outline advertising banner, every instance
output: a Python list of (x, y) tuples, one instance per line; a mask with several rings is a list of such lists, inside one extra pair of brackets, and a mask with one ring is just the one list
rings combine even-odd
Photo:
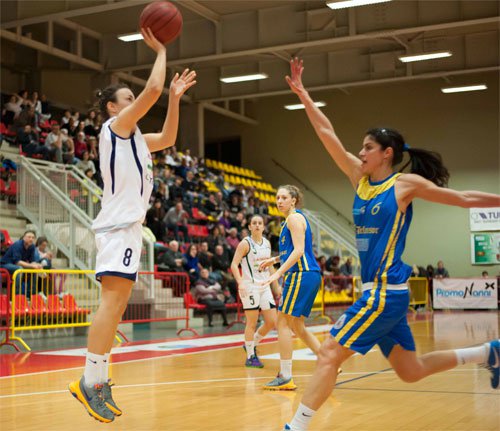
[(471, 233), (471, 260), (472, 264), (500, 264), (500, 232), (484, 232), (480, 233)]
[(500, 231), (500, 207), (493, 208), (470, 208), (470, 231)]
[(447, 278), (443, 279), (433, 279), (433, 308), (438, 309), (497, 309), (498, 305), (498, 297), (497, 280), (493, 278), (463, 279), (453, 278)]

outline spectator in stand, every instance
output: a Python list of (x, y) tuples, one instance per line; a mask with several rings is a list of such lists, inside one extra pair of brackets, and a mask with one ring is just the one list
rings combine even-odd
[(352, 260), (351, 258), (347, 258), (345, 262), (340, 268), (340, 274), (343, 276), (348, 277), (352, 277)]
[(221, 212), (221, 208), (217, 202), (215, 194), (211, 193), (210, 192), (208, 199), (205, 201), (204, 206), (204, 213), (205, 213), (213, 218), (217, 218), (217, 217)]
[(16, 132), (17, 132), (25, 127), (23, 126), (30, 125), (34, 131), (37, 127), (34, 107), (31, 105), (27, 105), (21, 112), (17, 118), (14, 122), (14, 128)]
[(228, 230), (229, 235), (225, 238), (228, 244), (231, 248), (230, 253), (230, 257), (234, 256), (234, 253), (240, 242), (240, 240), (238, 237), (238, 230), (234, 227)]
[(32, 106), (28, 96), (28, 91), (23, 89), (18, 93), (20, 98), (22, 98), (22, 102), (21, 106), (24, 110), (25, 109), (30, 106)]
[(72, 115), (73, 118), (77, 126), (78, 126), (81, 120), (80, 116), (80, 112), (78, 111), (74, 111)]
[(86, 141), (86, 137), (84, 133), (83, 132), (79, 132), (76, 137), (74, 141), (74, 147), (75, 155), (78, 159), (82, 159), (83, 157), (83, 153), (88, 150), (88, 146)]
[(213, 314), (217, 311), (221, 313), (223, 320), (223, 326), (228, 326), (226, 310), (223, 291), (221, 285), (217, 282), (209, 277), (209, 269), (203, 268), (200, 273), (200, 278), (196, 281), (194, 291), (194, 297), (198, 303), (206, 305), (206, 309), (208, 318), (208, 326), (212, 327)]
[(173, 169), (179, 164), (173, 159), (172, 152), (171, 148), (167, 148), (166, 150), (165, 163), (170, 167)]
[(40, 236), (36, 242), (35, 257), (35, 261), (41, 264), (44, 269), (52, 269), (52, 264), (53, 254), (48, 248), (48, 239), (44, 236)]
[(245, 211), (245, 215), (250, 217), (254, 215), (255, 213), (255, 198), (253, 197), (249, 197), (247, 203), (247, 205)]
[(38, 136), (32, 129), (31, 125), (25, 125), (23, 130), (18, 133), (16, 137), (16, 142), (21, 145), (22, 151), (30, 157), (40, 154), (47, 160), (49, 159), (49, 150), (45, 145), (40, 145), (38, 140)]
[(248, 221), (243, 211), (241, 211), (236, 214), (235, 218), (231, 221), (231, 227), (235, 227), (239, 233), (243, 230), (242, 229), (246, 228), (248, 224)]
[(180, 201), (182, 202), (183, 198), (182, 178), (178, 177), (176, 177), (174, 183), (170, 188), (169, 186), (169, 192), (170, 202), (173, 204)]
[(235, 218), (236, 214), (242, 210), (240, 203), (240, 197), (237, 195), (239, 194), (232, 194), (230, 197), (229, 211), (234, 215)]
[(155, 200), (157, 200), (161, 201), (161, 204), (163, 208), (167, 208), (168, 207), (169, 195), (169, 190), (167, 186), (163, 182), (159, 181), (157, 184), (157, 187), (153, 195)]
[(442, 260), (438, 261), (437, 268), (434, 275), (434, 278), (440, 279), (445, 278), (449, 278), (450, 276), (448, 271), (444, 266), (444, 264)]
[(38, 128), (38, 124), (43, 121), (44, 121), (51, 117), (43, 114), (42, 109), (42, 103), (40, 99), (39, 100), (39, 95), (37, 91), (33, 92), (30, 100), (33, 107), (34, 107), (35, 113), (35, 122)]
[(326, 269), (326, 261), (327, 261), (326, 257), (322, 255), (317, 260), (320, 267), (320, 271), (323, 276), (324, 274), (328, 272)]
[[(191, 207), (194, 205), (195, 200), (198, 200), (199, 193), (198, 192), (199, 187), (192, 171), (187, 171), (186, 178), (182, 184), (183, 191), (185, 197), (187, 197)], [(187, 159), (183, 159), (184, 161)]]
[(73, 131), (72, 136), (72, 137), (76, 137), (79, 133), (83, 133), (84, 137), (86, 135), (85, 132), (85, 122), (83, 121), (79, 121), (78, 120), (76, 129)]
[(224, 210), (222, 216), (219, 218), (218, 223), (219, 225), (224, 226), (225, 229), (229, 229), (231, 226), (231, 214), (228, 209)]
[(168, 272), (185, 272), (184, 267), (184, 261), (182, 253), (179, 250), (179, 243), (174, 240), (169, 243), (169, 248), (160, 258), (158, 262), (158, 267), (159, 271)]
[(70, 110), (65, 110), (61, 119), (61, 126), (66, 126), (64, 125), (71, 123), (69, 122), (74, 122)]
[(165, 216), (163, 220), (167, 229), (172, 230), (177, 241), (179, 240), (179, 231), (182, 231), (185, 241), (187, 238), (188, 233), (187, 226), (187, 221), (189, 217), (188, 213), (184, 210), (182, 202), (177, 202), (175, 206), (169, 209)]
[(327, 260), (326, 265), (326, 270), (331, 273), (332, 273), (333, 276), (339, 276), (340, 274), (340, 267), (339, 269), (340, 257), (338, 256), (332, 256)]
[(489, 275), (488, 271), (483, 271), (481, 275), (483, 277), (481, 278), (486, 278), (486, 279), (490, 278)]
[(426, 272), (424, 268), (415, 264), (412, 266), (412, 270), (411, 277), (426, 277)]
[(186, 149), (184, 152), (182, 159), (185, 160), (188, 167), (192, 167), (193, 165), (193, 158), (191, 157), (191, 153), (190, 149)]
[(191, 244), (188, 249), (187, 253), (184, 256), (184, 266), (189, 276), (192, 284), (197, 280), (199, 276), (199, 272), (201, 268), (198, 257), (198, 250), (196, 244)]
[(47, 119), (51, 118), (50, 105), (45, 94), (43, 94), (40, 96), (41, 106), (41, 111), (45, 119)]
[(216, 279), (222, 282), (223, 284), (228, 286), (232, 295), (236, 298), (237, 292), (237, 288), (235, 279), (229, 271), (231, 262), (226, 254), (224, 248), (220, 245), (215, 246), (215, 255), (213, 256), (212, 263), (213, 272)]
[(200, 265), (204, 268), (208, 268), (211, 272), (212, 266), (212, 261), (213, 255), (209, 250), (208, 242), (207, 241), (203, 241), (200, 245), (200, 249), (198, 253), (198, 258)]
[(151, 230), (155, 236), (158, 240), (162, 241), (165, 236), (165, 226), (163, 220), (165, 216), (165, 210), (161, 199), (156, 199), (152, 207), (147, 211), (146, 215), (146, 219), (147, 225)]
[(90, 159), (94, 161), (98, 161), (99, 157), (98, 151), (97, 146), (98, 148), (98, 143), (97, 138), (93, 136), (89, 136), (88, 139), (88, 143), (89, 153)]
[(84, 128), (84, 132), (86, 136), (92, 136), (97, 137), (98, 135), (98, 130), (100, 127), (98, 123), (98, 116), (95, 110), (93, 109), (88, 112), (88, 114), (87, 118), (84, 123), (85, 127)]
[(45, 145), (50, 149), (52, 159), (59, 163), (63, 163), (63, 140), (67, 140), (67, 136), (62, 133), (60, 127), (58, 123), (54, 123), (51, 127), (51, 132), (46, 136)]
[(63, 163), (69, 164), (73, 164), (74, 162), (74, 142), (72, 137), (67, 136), (67, 131), (65, 130), (61, 130), (62, 137), (62, 153)]
[(84, 172), (88, 170), (89, 168), (94, 176), (96, 173), (96, 169), (94, 163), (89, 157), (89, 153), (86, 149), (82, 154), (81, 156), (81, 160), (76, 164), (76, 167)]
[(266, 203), (261, 201), (261, 200), (256, 198), (255, 201), (255, 210), (254, 208), (255, 214), (262, 215), (267, 215), (268, 213), (268, 207)]
[(429, 264), (426, 268), (426, 277), (431, 280), (434, 278), (435, 274), (435, 270), (433, 266)]
[(18, 94), (13, 94), (10, 98), (8, 102), (4, 106), (2, 113), (2, 122), (7, 126), (12, 125), (22, 111), (21, 105), (23, 104), (23, 100)]
[(74, 119), (73, 117), (70, 117), (67, 123), (61, 126), (61, 130), (66, 130), (68, 136), (72, 136), (76, 133), (78, 124)]
[[(22, 238), (11, 245), (7, 250), (0, 260), (0, 267), (5, 269), (12, 275), (19, 269), (42, 269), (43, 267), (40, 263), (36, 262), (35, 245), (35, 241), (36, 235), (34, 231), (29, 230), (24, 233)], [(16, 281), (16, 294), (26, 294), (28, 297), (31, 296), (31, 290), (32, 286), (30, 283), (31, 277), (28, 277), (27, 282), (24, 282), (22, 275), (18, 275)]]

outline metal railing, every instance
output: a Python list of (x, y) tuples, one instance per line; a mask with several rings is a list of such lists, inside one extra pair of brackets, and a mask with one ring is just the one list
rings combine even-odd
[[(86, 178), (81, 171), (72, 166), (58, 164), (22, 157), (18, 172), (18, 209), (36, 228), (39, 234), (45, 235), (52, 244), (69, 259), (69, 268), (87, 270), (94, 268), (96, 252), (94, 234), (91, 227), (93, 219), (101, 207), (101, 189), (91, 181)], [(143, 239), (143, 252), (141, 256), (141, 270), (150, 271), (154, 270), (154, 244), (147, 239)]]
[(338, 256), (342, 262), (351, 257), (353, 269), (353, 275), (359, 275), (360, 271), (360, 265), (359, 256), (355, 244), (355, 239), (354, 232), (348, 230), (338, 223), (325, 217), (323, 214), (308, 210), (304, 210), (312, 230), (313, 236), (313, 244), (314, 250), (317, 256)]

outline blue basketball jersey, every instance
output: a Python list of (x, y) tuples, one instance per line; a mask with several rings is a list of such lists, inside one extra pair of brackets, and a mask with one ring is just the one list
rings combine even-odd
[[(312, 244), (312, 232), (308, 221), (304, 214), (297, 209), (296, 212), (302, 215), (306, 222), (304, 255), (286, 272), (320, 271), (320, 268), (314, 256)], [(279, 252), (281, 264), (282, 266), (293, 251), (294, 249), (291, 233), (287, 225), (287, 219), (282, 224), (279, 240)]]
[(371, 182), (368, 176), (363, 177), (358, 185), (353, 206), (353, 216), (356, 227), (356, 241), (361, 263), (361, 277), (363, 283), (378, 282), (382, 281), (388, 284), (405, 284), (411, 273), (412, 268), (401, 261), (401, 256), (404, 250), (407, 232), (411, 222), (412, 214), (412, 204), (408, 206), (404, 214), (399, 210), (396, 199), (394, 185), (397, 179), (402, 174), (396, 173), (384, 180), (377, 182)]

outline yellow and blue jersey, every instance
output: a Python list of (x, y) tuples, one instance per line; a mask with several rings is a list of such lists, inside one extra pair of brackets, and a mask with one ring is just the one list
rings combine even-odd
[[(295, 265), (294, 265), (286, 272), (288, 273), (308, 271), (321, 271), (313, 252), (312, 239), (312, 232), (308, 221), (304, 214), (299, 210), (295, 211), (303, 216), (306, 222), (304, 253)], [(287, 224), (287, 219), (282, 224), (279, 240), (279, 252), (281, 265), (283, 265), (293, 251), (294, 249), (291, 233)]]
[[(297, 262), (286, 272), (281, 300), (278, 309), (280, 312), (297, 317), (305, 316), (309, 316), (316, 296), (321, 284), (321, 277), (320, 268), (314, 256), (312, 244), (312, 234), (310, 226), (307, 219), (301, 211), (295, 210), (303, 216), (306, 222), (304, 253)], [(285, 221), (282, 225), (279, 241), (280, 259), (282, 266), (294, 249), (291, 233)]]
[(380, 182), (371, 182), (367, 176), (361, 179), (357, 188), (353, 208), (353, 215), (356, 226), (356, 240), (361, 263), (361, 276), (363, 284), (363, 295), (337, 321), (330, 332), (337, 342), (345, 347), (362, 354), (367, 353), (376, 343), (387, 358), (396, 344), (408, 351), (415, 351), (415, 344), (406, 317), (409, 301), (409, 292), (406, 283), (411, 273), (411, 267), (401, 261), (401, 256), (404, 250), (406, 237), (412, 216), (412, 205), (408, 206), (404, 214), (398, 208), (394, 187), (395, 183), (400, 174), (396, 173)]
[(382, 278), (389, 284), (405, 284), (411, 273), (412, 268), (401, 260), (401, 256), (404, 250), (407, 233), (412, 219), (412, 204), (408, 206), (406, 212), (402, 213), (398, 207), (394, 189), (394, 185), (397, 179), (402, 174), (396, 173), (384, 180), (377, 182), (371, 182), (367, 176), (363, 177), (358, 185), (353, 206), (353, 216), (356, 227), (356, 241), (361, 264), (361, 277), (363, 283), (379, 282)]

